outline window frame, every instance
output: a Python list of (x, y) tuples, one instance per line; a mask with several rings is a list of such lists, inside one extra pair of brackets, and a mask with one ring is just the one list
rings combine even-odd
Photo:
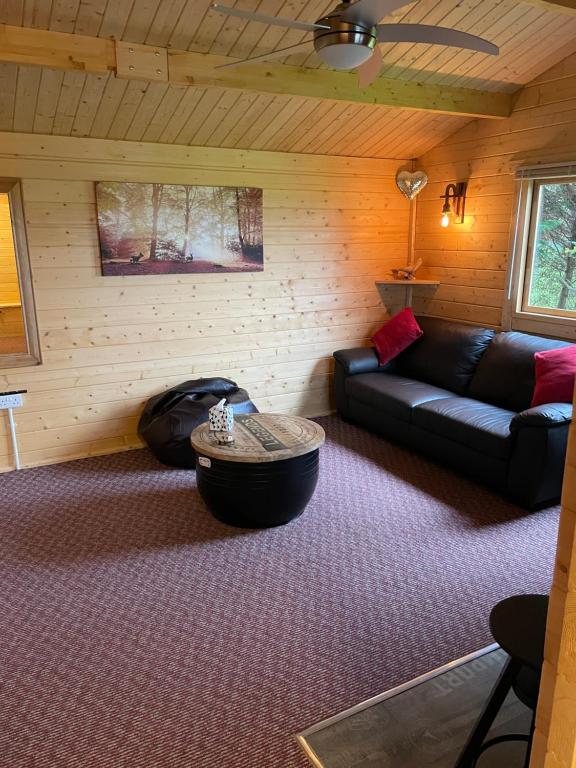
[(0, 369), (34, 366), (42, 363), (35, 301), (26, 230), (21, 181), (16, 179), (0, 178), (0, 193), (8, 195), (18, 278), (22, 311), (27, 347), (27, 352), (0, 354)]
[(509, 250), (510, 256), (503, 319), (503, 328), (569, 339), (576, 339), (576, 311), (567, 311), (533, 306), (528, 303), (530, 282), (534, 260), (534, 247), (538, 221), (539, 190), (542, 185), (557, 183), (571, 183), (576, 181), (575, 164), (549, 167), (543, 166), (518, 170), (517, 177), (516, 206), (514, 206)]

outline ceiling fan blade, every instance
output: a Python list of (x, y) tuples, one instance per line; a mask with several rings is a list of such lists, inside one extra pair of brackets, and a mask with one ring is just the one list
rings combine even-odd
[(218, 4), (212, 4), (212, 8), (220, 13), (266, 24), (308, 31), (313, 31), (319, 29), (330, 29), (327, 25), (303, 22), (296, 20), (288, 19), (250, 12), (238, 8), (225, 6)]
[(377, 44), (371, 57), (356, 69), (358, 77), (358, 86), (361, 88), (367, 88), (378, 76), (382, 66), (382, 55), (379, 47)]
[(283, 58), (295, 53), (304, 52), (311, 53), (311, 41), (306, 41), (308, 42), (301, 43), (246, 59), (242, 59), (217, 66), (216, 69), (227, 68), (270, 60), (278, 58)]
[(343, 12), (342, 16), (342, 20), (350, 23), (364, 24), (368, 26), (374, 26), (383, 18), (389, 15), (395, 10), (414, 1), (412, 0), (358, 0), (357, 2), (350, 5), (348, 9)]
[(494, 55), (500, 54), (498, 46), (480, 37), (457, 30), (427, 25), (415, 24), (400, 24), (385, 24), (377, 26), (377, 36), (379, 42), (390, 43), (402, 42), (434, 44), (457, 47)]

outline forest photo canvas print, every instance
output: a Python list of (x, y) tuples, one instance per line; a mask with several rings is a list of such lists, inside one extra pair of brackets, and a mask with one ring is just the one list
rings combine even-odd
[(213, 187), (155, 183), (117, 182), (97, 182), (96, 193), (102, 274), (106, 276), (182, 273), (248, 272), (263, 271), (262, 190), (248, 187)]

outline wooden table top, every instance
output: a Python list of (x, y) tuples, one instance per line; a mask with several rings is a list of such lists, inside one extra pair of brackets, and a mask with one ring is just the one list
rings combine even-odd
[(290, 459), (314, 451), (324, 443), (325, 433), (321, 426), (305, 418), (278, 414), (255, 413), (235, 416), (233, 434), (236, 441), (231, 445), (219, 445), (214, 433), (210, 431), (208, 422), (201, 424), (191, 433), (191, 445), (199, 455), (232, 462), (260, 463)]

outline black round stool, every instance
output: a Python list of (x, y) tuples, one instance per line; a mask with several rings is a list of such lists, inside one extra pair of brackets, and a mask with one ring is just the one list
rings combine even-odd
[[(490, 629), (495, 640), (509, 656), (485, 706), (473, 730), (456, 763), (454, 768), (474, 768), (481, 754), (489, 748), (504, 741), (527, 741), (525, 768), (529, 765), (543, 657), (548, 603), (548, 595), (520, 595), (505, 599), (494, 607), (490, 616)], [(522, 702), (533, 711), (530, 734), (512, 734), (486, 740), (489, 731), (511, 688)]]

